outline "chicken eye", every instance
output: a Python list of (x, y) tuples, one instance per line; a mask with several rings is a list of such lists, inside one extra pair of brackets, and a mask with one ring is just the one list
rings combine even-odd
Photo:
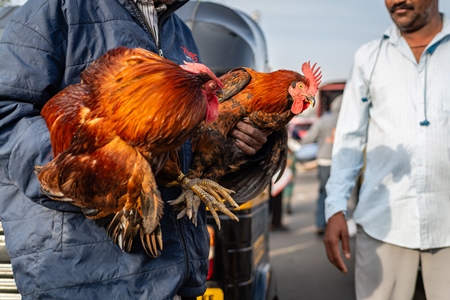
[(216, 89), (217, 88), (217, 84), (213, 81), (212, 80), (209, 84), (210, 89)]
[(304, 84), (302, 83), (298, 83), (297, 87), (300, 89), (303, 89), (304, 88)]

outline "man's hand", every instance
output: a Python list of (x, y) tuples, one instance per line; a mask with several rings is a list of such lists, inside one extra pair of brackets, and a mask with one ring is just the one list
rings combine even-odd
[(262, 147), (267, 141), (267, 137), (272, 132), (263, 132), (253, 127), (250, 122), (248, 118), (244, 118), (243, 120), (238, 122), (235, 127), (231, 132), (230, 135), (235, 138), (236, 145), (244, 154), (249, 155), (253, 155), (262, 148)]
[(348, 272), (347, 268), (342, 259), (339, 248), (339, 242), (343, 243), (342, 244), (342, 250), (343, 254), (346, 259), (350, 259), (350, 249), (348, 229), (346, 220), (344, 215), (341, 211), (331, 217), (328, 222), (325, 233), (324, 242), (326, 249), (327, 254), (329, 261), (343, 273), (347, 273)]

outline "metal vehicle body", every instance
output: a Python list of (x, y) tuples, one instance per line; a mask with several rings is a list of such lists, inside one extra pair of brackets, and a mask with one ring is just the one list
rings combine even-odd
[(269, 72), (267, 47), (265, 37), (258, 23), (245, 13), (214, 2), (198, 1), (189, 1), (175, 13), (190, 27), (199, 50), (201, 61), (211, 69), (216, 75), (220, 76), (232, 69), (238, 67), (248, 67), (263, 72)]
[(316, 111), (316, 116), (319, 117), (326, 111), (330, 110), (330, 106), (335, 97), (339, 95), (343, 94), (345, 86), (345, 81), (335, 81), (337, 82), (332, 82), (321, 85), (318, 91), (318, 98), (319, 100), (317, 104)]
[(235, 299), (274, 299), (275, 293), (274, 281), (272, 269), (269, 259), (269, 226), (270, 222), (269, 215), (269, 194), (267, 190), (256, 198), (240, 206), (240, 210), (234, 211), (240, 222), (232, 221), (228, 216), (220, 215), (221, 227), (219, 231), (212, 217), (208, 216), (208, 225), (211, 229), (210, 233), (213, 240), (210, 250), (210, 266), (207, 284), (208, 288), (204, 296), (198, 299), (213, 299), (217, 300), (224, 299), (230, 300)]
[[(207, 215), (212, 243), (210, 253), (210, 267), (207, 284), (208, 288), (204, 296), (197, 299), (231, 300), (238, 299), (255, 300), (274, 299), (275, 295), (274, 279), (269, 259), (269, 195), (267, 190), (256, 198), (240, 206), (240, 210), (233, 211), (241, 221), (237, 222), (224, 215), (220, 215), (221, 227), (219, 231), (211, 215)], [(245, 13), (217, 3), (198, 1), (190, 1), (176, 12), (186, 23), (190, 27), (199, 50), (201, 61), (219, 76), (236, 67), (248, 67), (263, 72), (269, 72), (267, 49), (265, 37), (258, 23)]]

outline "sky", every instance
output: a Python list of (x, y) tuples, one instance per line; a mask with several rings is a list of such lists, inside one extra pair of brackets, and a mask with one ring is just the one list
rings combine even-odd
[[(344, 80), (349, 76), (355, 51), (363, 44), (382, 35), (392, 22), (385, 6), (385, 2), (380, 0), (266, 0), (219, 0), (214, 2), (220, 3), (238, 9), (251, 15), (258, 10), (260, 15), (260, 24), (265, 35), (268, 46), (269, 62), (272, 70), (281, 69), (289, 69), (300, 71), (301, 64), (306, 61), (316, 62), (321, 66), (323, 75), (323, 83)], [(439, 0), (440, 11), (450, 16), (450, 0)]]
[[(289, 69), (300, 71), (301, 64), (306, 61), (316, 62), (322, 69), (323, 77), (322, 82), (327, 83), (335, 81), (345, 80), (349, 74), (355, 51), (363, 44), (382, 35), (385, 30), (392, 24), (383, 0), (210, 0), (242, 11), (250, 15), (258, 12), (260, 16), (260, 24), (265, 35), (268, 46), (269, 64), (272, 70), (283, 69)], [(440, 11), (450, 15), (450, 0), (439, 0)], [(23, 0), (11, 0), (12, 3), (23, 3)]]

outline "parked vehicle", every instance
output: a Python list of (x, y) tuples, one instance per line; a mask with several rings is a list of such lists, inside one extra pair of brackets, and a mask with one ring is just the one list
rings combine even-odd
[(182, 7), (176, 12), (185, 22), (190, 28), (199, 49), (201, 61), (211, 69), (215, 74), (219, 76), (236, 67), (249, 67), (258, 71), (265, 72), (269, 71), (267, 47), (265, 37), (258, 23), (245, 13), (217, 3), (201, 1), (190, 1)]
[(324, 84), (319, 87), (317, 98), (318, 98), (318, 102), (316, 108), (316, 116), (319, 117), (326, 111), (330, 110), (330, 106), (333, 99), (339, 95), (343, 94), (345, 86), (345, 81), (335, 81), (337, 82), (332, 82)]

